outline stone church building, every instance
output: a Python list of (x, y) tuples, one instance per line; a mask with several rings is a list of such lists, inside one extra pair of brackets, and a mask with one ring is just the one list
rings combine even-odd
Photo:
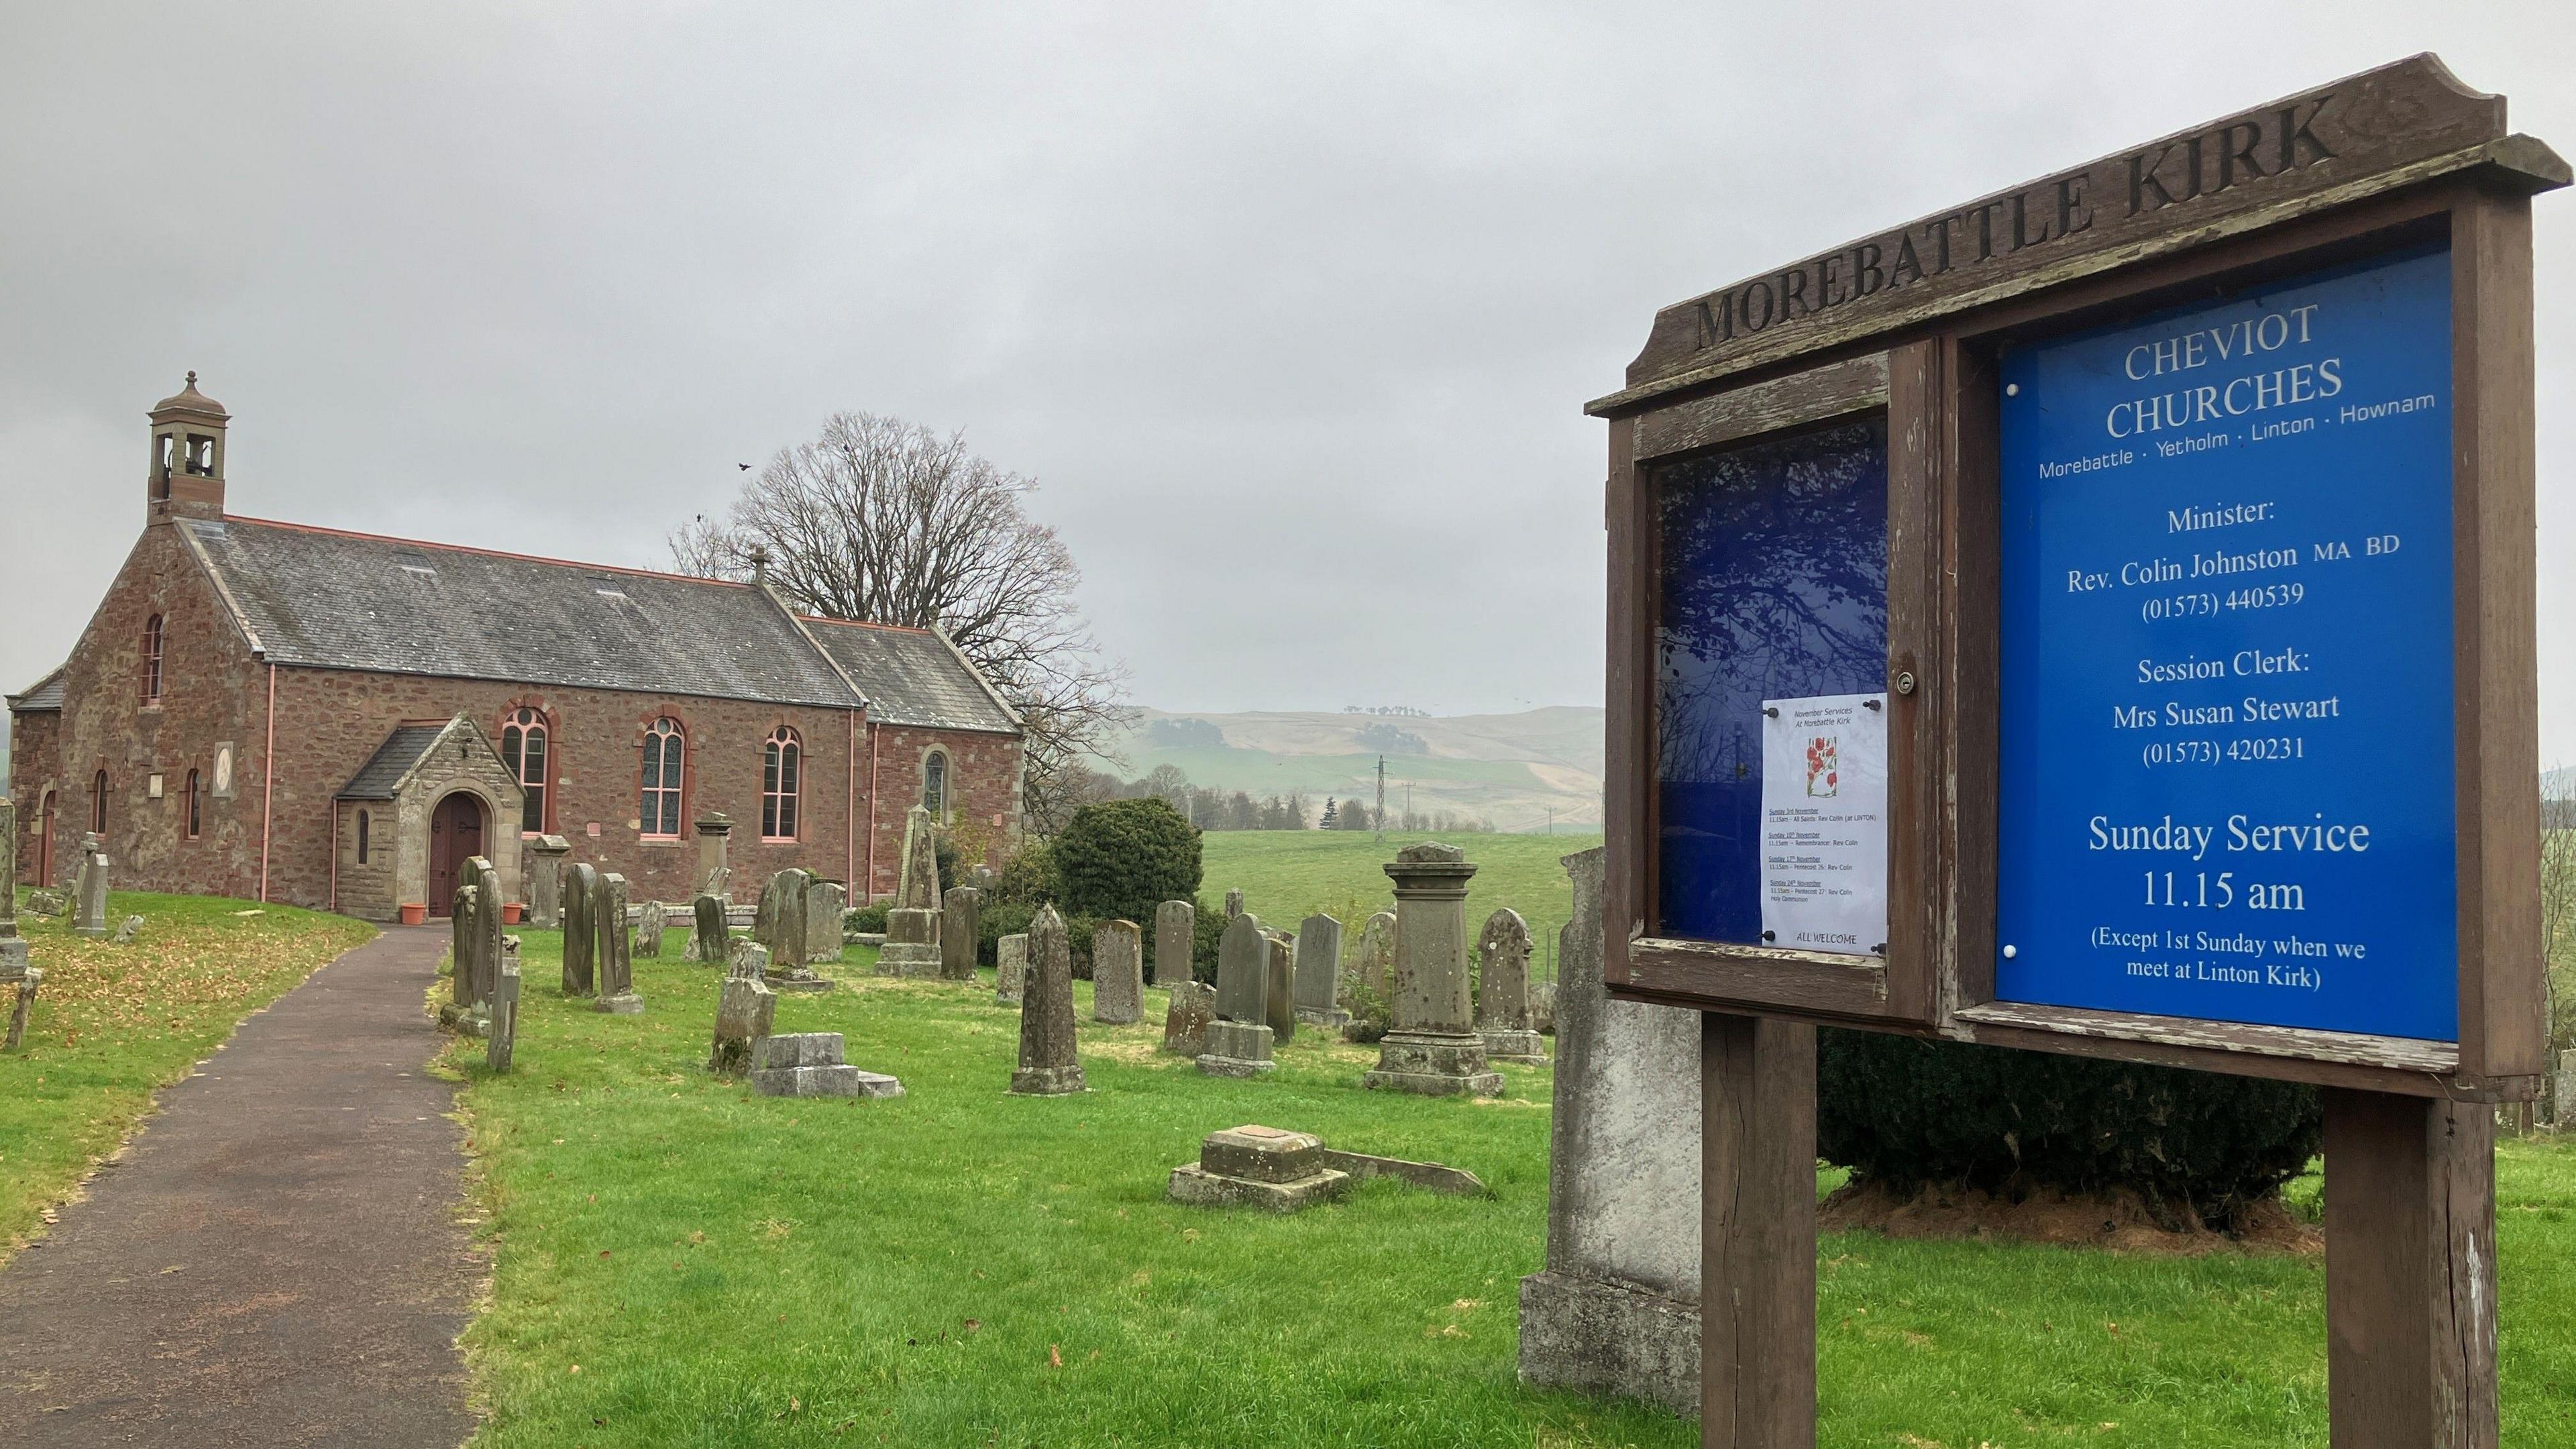
[(13, 716), (11, 787), (25, 827), (15, 845), (20, 883), (63, 884), (86, 832), (101, 835), (119, 888), (225, 895), (393, 920), (406, 903), (445, 915), (462, 861), (479, 853), (495, 861), (511, 900), (523, 900), (522, 844), (550, 834), (569, 839), (572, 856), (626, 875), (633, 899), (687, 900), (698, 886), (702, 837), (721, 833), (737, 898), (790, 865), (892, 894), (908, 808), (928, 805), (968, 858), (995, 857), (1021, 826), (1022, 743), (1019, 717), (941, 633), (803, 616), (765, 582), (715, 581), (231, 516), (226, 511), (226, 411), (195, 388), (188, 386), (152, 408), (145, 527), (64, 665), (7, 701)]

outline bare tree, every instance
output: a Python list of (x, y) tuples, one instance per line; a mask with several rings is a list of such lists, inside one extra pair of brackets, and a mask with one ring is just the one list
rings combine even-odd
[(754, 549), (765, 551), (769, 582), (801, 607), (827, 617), (941, 629), (1022, 715), (1025, 728), (1025, 805), (1035, 829), (1050, 834), (1093, 787), (1084, 759), (1107, 757), (1112, 735), (1127, 720), (1125, 669), (1104, 658), (1074, 598), (1080, 571), (1056, 531), (1029, 518), (1022, 503), (1037, 485), (968, 451), (962, 433), (940, 435), (914, 423), (859, 412), (829, 417), (816, 440), (779, 451), (747, 484), (722, 520), (699, 517), (670, 535), (669, 548), (680, 570), (706, 577), (748, 578)]

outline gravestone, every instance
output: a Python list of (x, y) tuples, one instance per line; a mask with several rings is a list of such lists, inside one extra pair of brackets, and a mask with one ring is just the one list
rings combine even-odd
[(720, 812), (708, 812), (693, 822), (698, 841), (697, 893), (722, 897), (727, 894), (731, 872), (727, 859), (729, 834), (732, 827), (729, 818)]
[(561, 867), (560, 918), (562, 932), (561, 993), (569, 998), (595, 995), (598, 933), (594, 918), (600, 873), (589, 863), (567, 862)]
[(1069, 941), (1066, 925), (1053, 905), (1041, 908), (1029, 931), (1031, 974), (1025, 984), (1018, 1065), (1009, 1091), (1025, 1095), (1060, 1095), (1088, 1090), (1077, 1056)]
[(634, 988), (626, 916), (628, 885), (622, 873), (599, 873), (592, 898), (591, 915), (595, 929), (599, 998), (595, 1010), (615, 1014), (641, 1014), (645, 1004)]
[(4, 1040), (0, 1040), (0, 1048), (13, 1052), (20, 1048), (43, 977), (42, 968), (27, 966), (13, 978), (0, 977), (0, 986), (14, 986), (11, 1016)]
[(1095, 931), (1092, 958), (1095, 993), (1094, 1020), (1108, 1024), (1135, 1024), (1143, 1019), (1143, 978), (1141, 930), (1136, 923), (1122, 919), (1103, 922)]
[(526, 923), (532, 929), (559, 929), (561, 925), (562, 867), (571, 849), (569, 839), (559, 835), (541, 835), (523, 845), (523, 878), (528, 893)]
[(767, 922), (767, 933), (759, 939), (770, 949), (770, 984), (774, 990), (785, 992), (818, 992), (831, 990), (833, 983), (811, 970), (809, 939), (811, 897), (815, 883), (810, 874), (798, 867), (775, 872), (762, 897), (761, 911)]
[(84, 845), (74, 902), (73, 932), (86, 937), (97, 938), (110, 934), (106, 919), (108, 887), (109, 859), (100, 846), (98, 835), (84, 835)]
[(1698, 1012), (1611, 1000), (1602, 984), (1604, 849), (1597, 848), (1564, 858), (1575, 887), (1573, 917), (1561, 931), (1546, 1268), (1521, 1280), (1520, 1378), (1533, 1385), (1629, 1395), (1689, 1416), (1700, 1409), (1701, 1185), (1701, 1024)]
[(1342, 923), (1328, 914), (1316, 913), (1302, 921), (1295, 941), (1295, 993), (1297, 1017), (1335, 1031), (1350, 1021), (1349, 1013), (1339, 1007)]
[(440, 1007), (440, 1025), (460, 1029), (477, 1002), (475, 987), (476, 973), (471, 959), (474, 948), (473, 914), (476, 888), (467, 878), (457, 885), (451, 899), (450, 999)]
[(1029, 960), (1029, 938), (1025, 933), (1001, 936), (997, 943), (997, 1002), (1016, 1005), (1022, 1001)]
[(816, 880), (807, 887), (805, 938), (806, 960), (809, 965), (839, 962), (846, 943), (846, 888), (841, 882)]
[(1532, 947), (1531, 932), (1523, 919), (1514, 911), (1502, 907), (1489, 916), (1479, 936), (1479, 989), (1476, 995), (1475, 1024), (1490, 1059), (1542, 1064), (1546, 1061), (1545, 1046), (1534, 1027), (1530, 1014), (1529, 963)]
[(514, 1059), (516, 1023), (520, 998), (521, 976), (519, 961), (519, 937), (511, 935), (502, 938), (500, 963), (497, 969), (490, 1007), (487, 1046), (487, 1067), (496, 1074), (511, 1071)]
[(667, 907), (659, 901), (648, 901), (640, 908), (634, 934), (633, 953), (637, 957), (654, 959), (661, 957), (667, 921)]
[(748, 1079), (758, 1095), (797, 1097), (901, 1097), (905, 1092), (895, 1077), (862, 1071), (844, 1062), (844, 1036), (837, 1032), (771, 1034), (753, 1041), (749, 1053)]
[(478, 1028), (488, 1020), (488, 1003), (497, 982), (501, 955), (504, 896), (497, 867), (487, 857), (473, 856), (465, 863), (464, 874), (477, 885), (473, 917), (476, 1017)]
[(1372, 915), (1364, 925), (1354, 966), (1357, 977), (1369, 990), (1381, 997), (1389, 995), (1396, 944), (1396, 916), (1391, 912), (1381, 911)]
[(60, 917), (67, 913), (69, 902), (66, 894), (63, 890), (47, 888), (32, 890), (27, 899), (27, 910), (32, 914), (50, 917)]
[(1274, 1046), (1290, 1044), (1294, 1037), (1297, 1021), (1294, 990), (1294, 947), (1292, 939), (1282, 934), (1264, 931), (1270, 950), (1265, 981), (1265, 1022), (1272, 1030)]
[(700, 893), (692, 901), (692, 958), (701, 964), (718, 965), (727, 964), (730, 958), (730, 927), (724, 900), (716, 894)]
[(945, 891), (939, 931), (942, 954), (941, 978), (960, 982), (973, 980), (979, 951), (980, 909), (983, 891), (975, 887), (961, 885)]
[(127, 915), (114, 933), (111, 941), (117, 944), (130, 944), (136, 940), (145, 924), (145, 919), (140, 915)]
[(1239, 888), (1228, 889), (1224, 899), (1224, 907), (1226, 919), (1229, 924), (1244, 913), (1244, 892)]
[(776, 997), (764, 980), (767, 949), (746, 939), (738, 943), (744, 950), (743, 960), (730, 968), (722, 984), (714, 1028), (709, 1070), (722, 1075), (736, 1075), (750, 1070), (756, 1043), (772, 1034)]
[[(30, 945), (21, 935), (18, 925), (14, 881), (0, 881), (0, 999), (11, 1003), (11, 1018), (5, 1042), (6, 1048), (15, 1051), (23, 1037), (26, 1016), (31, 1009), (35, 989), (29, 979), (40, 982), (42, 977), (30, 964)], [(0, 797), (0, 841), (5, 841), (14, 867), (18, 825), (14, 803)]]
[(1236, 916), (1226, 928), (1220, 942), (1216, 999), (1217, 1019), (1207, 1025), (1205, 1049), (1196, 1060), (1197, 1068), (1207, 1074), (1241, 1078), (1266, 1075), (1275, 1069), (1273, 1029), (1267, 1024), (1271, 945), (1255, 917), (1247, 913)]
[(1191, 901), (1171, 900), (1160, 904), (1156, 911), (1153, 950), (1153, 981), (1156, 986), (1171, 987), (1193, 979), (1192, 966), (1195, 943), (1195, 906)]
[(941, 897), (931, 816), (925, 807), (915, 806), (909, 811), (897, 894), (888, 911), (886, 942), (880, 949), (877, 974), (920, 977), (940, 975), (943, 967)]
[(739, 975), (748, 973), (757, 974), (767, 979), (771, 961), (769, 949), (746, 936), (731, 939), (727, 964), (729, 973)]
[(1390, 1029), (1382, 1039), (1380, 1064), (1363, 1076), (1363, 1086), (1433, 1095), (1500, 1095), (1503, 1083), (1487, 1062), (1483, 1039), (1472, 1028), (1464, 899), (1475, 868), (1457, 847), (1435, 841), (1405, 846), (1384, 869), (1394, 883), (1397, 904), (1396, 963), (1390, 998)]
[(1207, 1028), (1215, 1019), (1215, 988), (1207, 984), (1185, 980), (1171, 987), (1166, 1017), (1163, 1050), (1195, 1059), (1205, 1051)]
[(1320, 1140), (1313, 1136), (1253, 1124), (1211, 1133), (1203, 1141), (1199, 1160), (1176, 1167), (1168, 1180), (1167, 1195), (1172, 1201), (1195, 1205), (1248, 1205), (1283, 1214), (1342, 1195), (1354, 1181), (1350, 1174), (1326, 1165)]

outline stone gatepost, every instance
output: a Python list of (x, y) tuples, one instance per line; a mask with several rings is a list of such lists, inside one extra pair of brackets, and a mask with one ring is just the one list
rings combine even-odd
[(1255, 917), (1248, 913), (1234, 917), (1220, 941), (1215, 1020), (1206, 1025), (1204, 1052), (1195, 1059), (1200, 1071), (1213, 1075), (1243, 1078), (1266, 1075), (1275, 1069), (1273, 1029), (1267, 1024), (1270, 944)]
[(1544, 1042), (1534, 1028), (1530, 1013), (1529, 969), (1532, 941), (1530, 930), (1519, 913), (1504, 907), (1492, 913), (1479, 935), (1480, 987), (1476, 996), (1475, 1024), (1490, 1058), (1542, 1065), (1546, 1059)]
[(609, 872), (598, 875), (593, 895), (591, 915), (595, 930), (599, 998), (594, 1009), (614, 1014), (641, 1014), (645, 1003), (634, 990), (626, 913), (629, 885), (621, 873)]
[(561, 991), (567, 997), (588, 997), (596, 992), (597, 927), (594, 921), (599, 879), (597, 869), (588, 863), (568, 863), (563, 866), (560, 891), (562, 942)]
[(719, 812), (709, 812), (695, 821), (694, 826), (698, 842), (697, 884), (699, 893), (725, 897), (729, 889), (730, 869), (727, 861), (728, 841), (732, 825), (728, 817)]
[(1106, 1024), (1135, 1024), (1143, 1019), (1142, 935), (1138, 924), (1122, 919), (1103, 922), (1095, 931), (1092, 956), (1095, 990), (1094, 1020)]
[(559, 835), (542, 835), (524, 844), (525, 858), (522, 875), (527, 888), (527, 925), (533, 929), (558, 929), (561, 925), (563, 865), (572, 848), (568, 839)]
[(1031, 974), (1025, 985), (1018, 1064), (1009, 1091), (1024, 1095), (1059, 1095), (1086, 1091), (1087, 1084), (1076, 1054), (1076, 1028), (1071, 986), (1070, 951), (1066, 924), (1052, 905), (1042, 907), (1030, 928)]
[(877, 974), (895, 976), (938, 976), (942, 968), (941, 895), (931, 817), (925, 806), (915, 806), (909, 811), (898, 889), (888, 913), (886, 940), (880, 951)]
[(1153, 984), (1160, 987), (1172, 987), (1192, 980), (1195, 939), (1195, 905), (1191, 901), (1173, 900), (1161, 903), (1156, 910), (1153, 950)]
[(980, 910), (983, 891), (977, 887), (960, 885), (947, 890), (942, 897), (943, 906), (939, 932), (942, 954), (941, 979), (959, 981), (973, 981), (979, 952)]
[(1521, 1280), (1519, 1374), (1531, 1385), (1633, 1396), (1688, 1416), (1700, 1409), (1701, 1187), (1701, 1020), (1696, 1011), (1610, 1000), (1602, 978), (1604, 850), (1597, 848), (1564, 859), (1575, 886), (1573, 916), (1561, 933), (1546, 1268)]
[(1473, 1030), (1466, 953), (1465, 897), (1475, 869), (1457, 847), (1432, 841), (1404, 847), (1384, 869), (1393, 881), (1397, 904), (1396, 959), (1391, 1004), (1391, 1028), (1381, 1042), (1380, 1066), (1363, 1076), (1364, 1087), (1434, 1094), (1500, 1095), (1503, 1081), (1488, 1065), (1483, 1039)]
[(1350, 1014), (1339, 1007), (1339, 994), (1343, 924), (1329, 914), (1315, 913), (1301, 923), (1296, 939), (1294, 971), (1296, 1014), (1301, 1019), (1334, 1031), (1350, 1022)]

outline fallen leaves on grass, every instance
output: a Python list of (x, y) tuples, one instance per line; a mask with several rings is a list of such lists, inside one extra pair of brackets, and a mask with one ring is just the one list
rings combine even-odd
[(1059, 1345), (1051, 1343), (1049, 1351), (1049, 1363), (1051, 1368), (1062, 1369), (1064, 1364)]

